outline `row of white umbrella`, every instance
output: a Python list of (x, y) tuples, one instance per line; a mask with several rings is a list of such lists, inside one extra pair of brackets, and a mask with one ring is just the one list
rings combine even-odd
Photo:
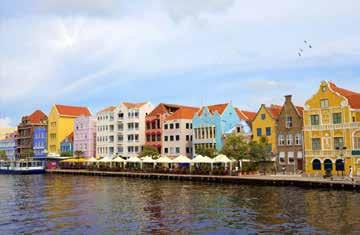
[(119, 163), (154, 163), (152, 164), (161, 163), (159, 164), (163, 163), (186, 164), (197, 164), (206, 163), (210, 164), (217, 163), (224, 163), (226, 164), (234, 162), (231, 160), (226, 156), (221, 154), (212, 159), (210, 157), (199, 155), (198, 154), (195, 158), (191, 159), (186, 156), (181, 155), (173, 159), (170, 158), (166, 156), (162, 156), (157, 159), (153, 159), (152, 157), (148, 156), (146, 156), (141, 159), (140, 158), (135, 156), (125, 160), (124, 158), (118, 157), (113, 158), (109, 157), (105, 157), (100, 159), (92, 158), (88, 159), (88, 162), (97, 163), (112, 163), (110, 162)]

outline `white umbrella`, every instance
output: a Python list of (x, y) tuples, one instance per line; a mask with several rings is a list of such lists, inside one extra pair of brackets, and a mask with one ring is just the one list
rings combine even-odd
[(225, 155), (221, 154), (217, 156), (216, 156), (213, 161), (215, 163), (229, 163), (233, 162)]
[(131, 157), (125, 161), (127, 162), (131, 163), (129, 162), (134, 163), (140, 163), (141, 161), (141, 159), (136, 156), (133, 156)]
[(113, 160), (109, 157), (103, 157), (105, 158), (101, 158), (101, 159), (97, 161), (100, 162), (106, 162), (104, 163), (109, 162), (110, 162)]
[(169, 158), (165, 156), (162, 156), (156, 160), (156, 163), (172, 163), (173, 161)]
[(171, 161), (173, 162), (171, 163), (190, 163), (192, 162), (191, 159), (188, 158), (188, 157), (181, 155), (180, 155)]
[(126, 161), (122, 158), (120, 157), (116, 157), (112, 159), (112, 162), (120, 163), (124, 163)]
[(93, 157), (92, 157), (88, 159), (87, 158), (87, 162), (91, 162), (92, 163), (97, 162), (97, 159)]
[(142, 158), (142, 162), (145, 163), (154, 163), (157, 161), (148, 156), (144, 156), (146, 157)]

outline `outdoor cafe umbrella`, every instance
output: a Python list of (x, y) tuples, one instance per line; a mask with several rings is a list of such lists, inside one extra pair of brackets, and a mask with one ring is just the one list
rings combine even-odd
[(142, 163), (141, 159), (136, 156), (133, 156), (126, 160), (126, 163), (140, 163), (140, 168), (142, 168)]
[(172, 161), (169, 157), (165, 156), (162, 156), (156, 160), (156, 163), (172, 163)]
[(217, 156), (214, 159), (214, 163), (224, 163), (225, 165), (226, 167), (228, 163), (229, 165), (230, 163), (230, 171), (231, 173), (232, 164), (232, 160), (231, 160), (225, 155), (221, 154)]
[(142, 162), (143, 164), (146, 163), (153, 164), (154, 169), (155, 168), (156, 160), (155, 160), (149, 156), (146, 156), (142, 158)]
[(210, 158), (206, 156), (205, 157), (201, 155), (197, 155), (193, 160), (192, 158), (192, 162), (193, 164), (200, 163), (211, 164), (211, 172), (213, 169), (213, 159)]
[(118, 156), (114, 158), (111, 160), (111, 162), (116, 163), (120, 163), (124, 164), (125, 162), (126, 161), (122, 158)]

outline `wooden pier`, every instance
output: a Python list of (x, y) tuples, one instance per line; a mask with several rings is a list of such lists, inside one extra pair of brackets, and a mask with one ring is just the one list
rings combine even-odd
[(167, 180), (190, 181), (205, 182), (222, 183), (239, 184), (256, 185), (279, 186), (293, 186), (307, 188), (322, 188), (346, 190), (353, 190), (360, 191), (360, 182), (351, 182), (350, 180), (341, 178), (332, 180), (318, 177), (285, 176), (260, 175), (252, 176), (226, 176), (204, 175), (195, 175), (173, 174), (151, 173), (120, 172), (104, 171), (76, 170), (54, 169), (52, 170), (47, 170), (46, 173), (51, 174), (81, 175), (95, 176), (124, 177), (148, 179)]

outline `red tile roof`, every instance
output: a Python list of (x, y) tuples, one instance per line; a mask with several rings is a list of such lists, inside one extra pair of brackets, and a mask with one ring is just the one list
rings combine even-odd
[(295, 106), (301, 117), (302, 116), (303, 116), (304, 107), (299, 106)]
[(57, 110), (61, 116), (70, 116), (77, 117), (82, 115), (87, 116), (91, 116), (91, 114), (88, 108), (86, 107), (74, 106), (62, 105), (56, 104), (55, 106)]
[(347, 98), (349, 104), (351, 108), (358, 109), (360, 109), (360, 93), (354, 92), (343, 88), (337, 87), (334, 83), (330, 82), (330, 87), (333, 91), (338, 93), (346, 98)]
[(183, 107), (193, 108), (195, 107), (179, 105), (173, 104), (169, 104), (161, 103), (155, 107), (148, 115), (149, 116), (154, 116), (162, 114), (167, 113), (170, 108), (176, 109)]
[(270, 113), (274, 119), (277, 119), (280, 114), (282, 107), (283, 106), (277, 105), (273, 105), (273, 103), (270, 107), (266, 107), (266, 108)]
[(147, 103), (147, 102), (136, 103), (124, 102), (122, 103), (129, 109), (141, 108), (141, 107)]
[(238, 116), (239, 116), (240, 119), (247, 121), (252, 121), (255, 117), (256, 116), (256, 112), (244, 111), (246, 110), (240, 110), (239, 108), (235, 108), (236, 111)]
[(195, 113), (199, 111), (199, 108), (185, 107), (180, 107), (178, 110), (168, 116), (165, 120), (185, 119), (192, 119)]
[(205, 106), (201, 108), (199, 114), (198, 113), (199, 117), (202, 113), (205, 107), (207, 107), (210, 113), (212, 114), (216, 111), (221, 115), (224, 111), (228, 105), (228, 103), (224, 103), (226, 104), (220, 104)]
[(44, 121), (47, 120), (47, 116), (40, 110), (37, 110), (35, 111), (30, 115), (26, 117), (29, 122), (32, 123), (37, 123), (35, 124), (40, 123)]
[(114, 106), (110, 106), (108, 107), (107, 107), (99, 111), (98, 113), (103, 113), (110, 112), (114, 111), (116, 107)]

